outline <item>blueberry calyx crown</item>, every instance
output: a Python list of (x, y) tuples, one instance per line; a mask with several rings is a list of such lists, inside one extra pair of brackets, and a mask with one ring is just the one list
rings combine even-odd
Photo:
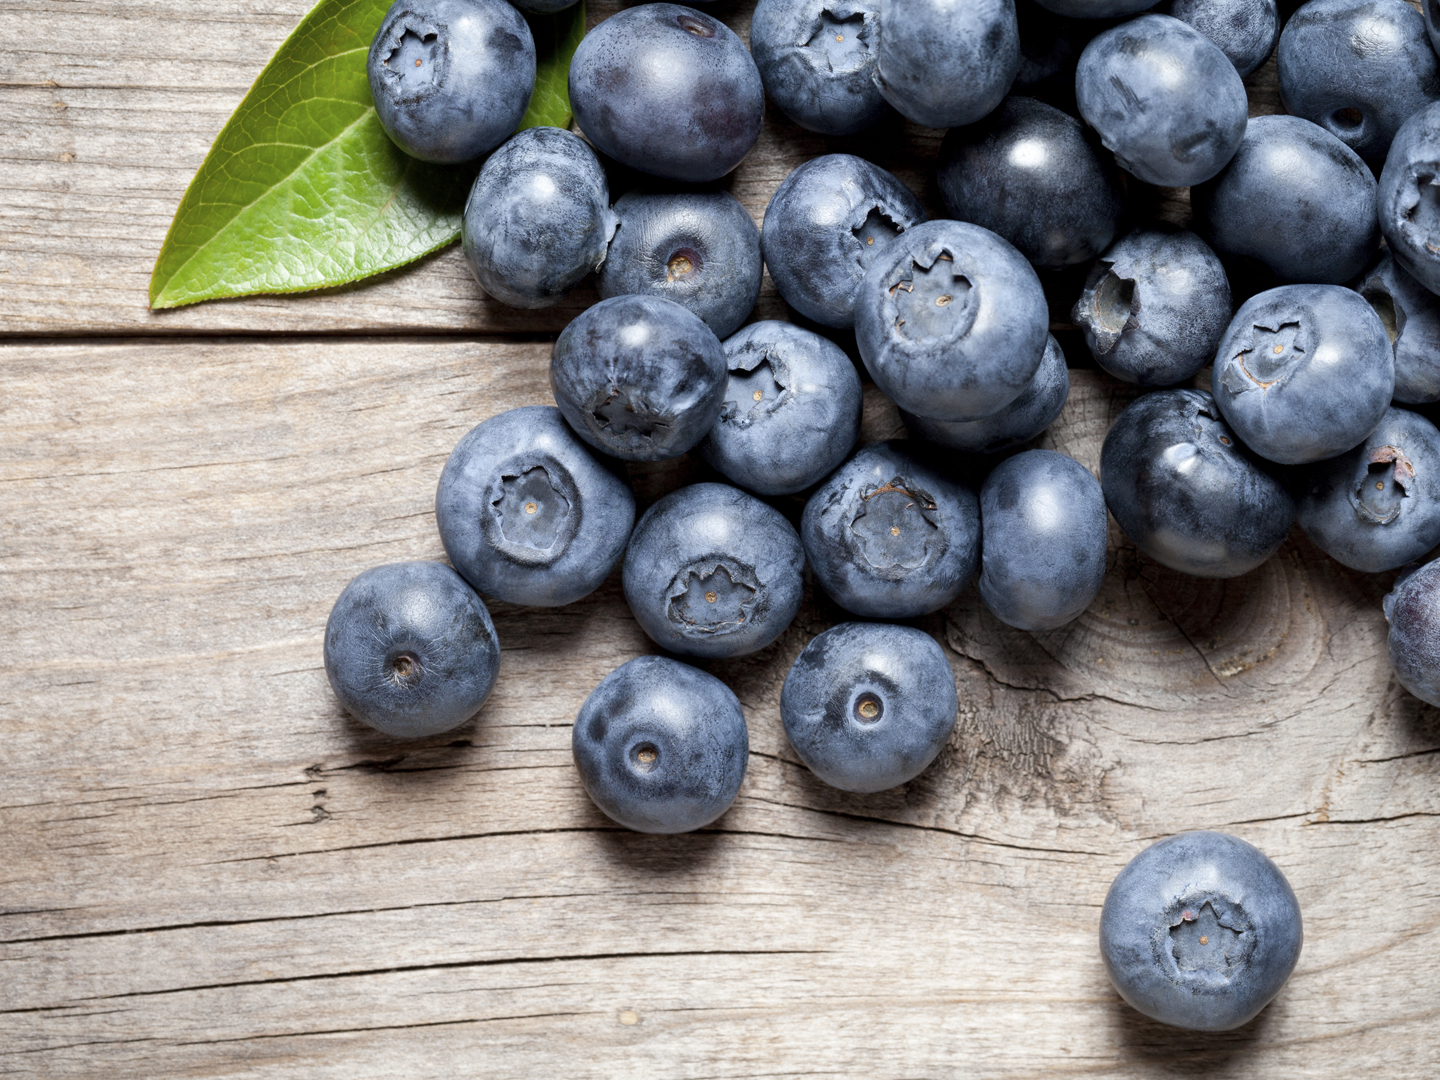
[(1224, 992), (1230, 980), (1247, 966), (1258, 943), (1255, 929), (1239, 903), (1209, 892), (1186, 895), (1170, 906), (1157, 928), (1154, 941), (1157, 962), (1170, 979), (1195, 993)]
[(944, 539), (936, 520), (937, 504), (930, 495), (900, 476), (861, 491), (858, 509), (850, 523), (850, 530), (858, 538), (858, 547), (866, 562), (879, 571), (908, 571), (920, 568), (944, 549)]
[(1385, 445), (1371, 450), (1360, 467), (1357, 487), (1351, 497), (1351, 503), (1360, 519), (1374, 524), (1386, 525), (1398, 518), (1402, 512), (1403, 500), (1408, 498), (1415, 475), (1413, 464), (1399, 447)]
[(727, 557), (711, 555), (703, 559), (692, 562), (677, 573), (668, 590), (667, 618), (686, 635), (716, 636), (738, 631), (749, 621), (761, 588), (754, 570)]

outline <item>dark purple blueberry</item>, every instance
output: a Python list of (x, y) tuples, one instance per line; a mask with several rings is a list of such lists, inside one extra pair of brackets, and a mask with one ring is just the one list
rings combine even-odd
[(1404, 122), (1392, 143), (1381, 174), (1378, 191), (1379, 225), (1392, 255), (1400, 265), (1432, 292), (1440, 293), (1440, 102), (1421, 109)]
[(1161, 11), (1190, 25), (1214, 42), (1231, 61), (1242, 77), (1250, 75), (1270, 58), (1280, 35), (1280, 17), (1276, 0), (1171, 0)]
[(1397, 678), (1406, 690), (1428, 704), (1440, 706), (1440, 559), (1401, 573), (1390, 592), (1384, 599), (1384, 611), (1389, 624), (1388, 643), (1390, 659)]
[(1385, 252), (1361, 280), (1358, 289), (1380, 318), (1393, 345), (1395, 368), (1394, 401), (1418, 404), (1440, 401), (1440, 299), (1397, 264), (1389, 252)]
[(879, 35), (878, 0), (758, 0), (750, 26), (750, 49), (767, 93), (786, 115), (807, 130), (835, 136), (854, 134), (872, 126), (892, 113), (875, 83), (875, 49)]

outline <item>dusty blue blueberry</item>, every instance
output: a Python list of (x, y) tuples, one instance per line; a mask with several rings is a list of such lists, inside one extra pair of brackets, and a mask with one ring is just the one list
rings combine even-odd
[(1389, 624), (1388, 648), (1392, 666), (1399, 681), (1412, 694), (1431, 705), (1440, 706), (1440, 559), (1402, 573), (1397, 579), (1391, 592), (1384, 599), (1384, 611)]
[(712, 823), (732, 805), (742, 783), (748, 759), (748, 734), (740, 703), (732, 691), (715, 676), (669, 658), (644, 655), (626, 663), (606, 677), (587, 698), (572, 730), (572, 753), (587, 794), (602, 812), (627, 829), (648, 833), (671, 834), (691, 831)]
[(1215, 350), (1232, 317), (1230, 286), (1223, 265), (1213, 251), (1192, 232), (1161, 226), (1134, 231), (1110, 248), (1093, 267), (1072, 313), (1097, 364), (1117, 378), (1144, 386), (1169, 386), (1188, 380), (1213, 359)]
[(905, 626), (846, 622), (821, 633), (808, 644), (791, 667), (783, 685), (780, 708), (787, 737), (807, 767), (825, 784), (850, 792), (871, 793), (894, 788), (917, 777), (933, 762), (948, 740), (956, 722), (958, 699), (953, 671), (944, 650), (928, 634)]
[(915, 456), (905, 442), (890, 441), (862, 448), (810, 496), (802, 517), (801, 536), (812, 571), (825, 592), (846, 610), (865, 617), (894, 619), (917, 617), (944, 607), (959, 595), (975, 570), (979, 553), (980, 523), (976, 494)]
[(557, 405), (579, 437), (602, 452), (630, 461), (654, 461), (677, 457), (700, 443), (718, 417), (727, 381), (724, 351), (718, 338), (696, 315), (672, 300), (651, 296), (622, 296), (600, 301), (572, 321), (560, 335), (552, 351), (550, 381)]
[(763, 274), (759, 234), (747, 210), (729, 193), (650, 194), (633, 191), (621, 197), (613, 206), (619, 225), (600, 273), (599, 290), (603, 298), (631, 294), (653, 295), (676, 301), (697, 315), (723, 340), (739, 328), (754, 309)]
[(1077, 101), (1082, 117), (1095, 128), (1122, 168), (1147, 183), (1180, 188), (1200, 183), (1216, 175), (1235, 154), (1246, 131), (1248, 104), (1245, 88), (1233, 64), (1215, 44), (1190, 25), (1165, 15), (1144, 15), (1096, 36), (1084, 49), (1077, 70)]
[(1277, 56), (1278, 86), (1282, 104), (1290, 114), (1315, 122), (1377, 167), (1382, 162), (1398, 128), (1410, 115), (1440, 97), (1440, 67), (1427, 37), (1423, 17), (1404, 0), (1310, 0), (1290, 17), (1280, 37)]
[(329, 683), (343, 707), (358, 720), (388, 735), (406, 739), (436, 735), (460, 726), (478, 712), (495, 685), (501, 650), (486, 606), (458, 573), (442, 563), (421, 561), (390, 564), (366, 570), (348, 584), (332, 608), (325, 631), (324, 664)]
[(618, 11), (590, 31), (577, 47), (569, 69), (569, 95), (575, 119), (584, 134), (602, 153), (643, 172), (686, 182), (714, 180), (734, 169), (756, 143), (763, 122), (764, 92), (758, 71), (745, 45), (728, 27), (708, 14), (670, 3), (650, 3)]
[(1242, 77), (1253, 73), (1268, 59), (1275, 48), (1280, 34), (1280, 17), (1276, 0), (1171, 0), (1161, 11), (1190, 25), (1214, 42), (1229, 59)]
[(827, 326), (844, 329), (853, 326), (855, 298), (867, 268), (891, 240), (927, 217), (918, 199), (892, 174), (856, 156), (837, 153), (812, 159), (791, 172), (773, 194), (766, 209), (760, 238), (765, 263), (784, 300), (801, 315)]
[(1070, 385), (1066, 359), (1057, 341), (1050, 336), (1039, 368), (1029, 386), (1011, 403), (992, 415), (973, 421), (937, 421), (902, 412), (903, 421), (912, 433), (926, 440), (952, 449), (976, 453), (994, 453), (1028, 441), (1042, 433), (1059, 415), (1067, 400)]
[(1008, 459), (990, 473), (981, 488), (982, 558), (978, 588), (987, 608), (1003, 622), (1026, 631), (1043, 631), (1063, 626), (1084, 612), (1100, 589), (1105, 575), (1108, 519), (1102, 488), (1089, 471), (1068, 455), (1037, 448)]
[(1420, 557), (1440, 543), (1440, 433), (1430, 421), (1412, 411), (1391, 407), (1366, 441), (1343, 455), (1308, 466), (1296, 477), (1298, 522), (1317, 547), (1344, 565), (1367, 573), (1394, 569)]
[(1014, 401), (1030, 385), (1043, 357), (1048, 337), (1049, 311), (1036, 271), (1010, 243), (987, 229), (964, 222), (942, 220), (924, 223), (906, 231), (883, 251), (869, 267), (856, 303), (855, 328), (860, 355), (878, 387), (902, 409), (913, 414), (946, 421), (969, 421), (994, 414)]
[(1037, 0), (1041, 7), (1057, 14), (1079, 19), (1109, 19), (1133, 15), (1155, 6), (1158, 0)]
[(1379, 225), (1394, 260), (1431, 291), (1440, 294), (1440, 102), (1421, 109), (1404, 122), (1392, 143), (1380, 177), (1378, 193)]
[(779, 512), (753, 496), (726, 484), (704, 483), (681, 488), (654, 503), (636, 525), (623, 564), (622, 578), (625, 597), (640, 627), (662, 648), (685, 655), (712, 658), (740, 656), (761, 650), (781, 635), (797, 613), (803, 590), (804, 551), (794, 529)]
[(878, 0), (759, 0), (753, 14), (750, 29), (750, 49), (767, 93), (787, 116), (808, 130), (835, 136), (854, 134), (892, 114), (874, 81), (876, 43), (878, 38)]
[(839, 347), (819, 335), (788, 323), (766, 320), (744, 328), (724, 343), (730, 375), (720, 418), (699, 448), (704, 459), (731, 481), (758, 494), (770, 496), (796, 493), (820, 481), (848, 457), (859, 436), (863, 391), (854, 364)]
[(1191, 191), (1197, 229), (1219, 253), (1252, 258), (1265, 266), (1280, 282), (1341, 284), (1354, 279), (1370, 261), (1378, 245), (1380, 231), (1376, 218), (1376, 180), (1361, 158), (1337, 138), (1307, 120), (1289, 116), (1262, 116), (1251, 120), (1239, 150), (1228, 166), (1214, 180)]
[(536, 308), (551, 306), (606, 258), (607, 246), (617, 221), (609, 206), (608, 184), (600, 163), (586, 142), (566, 130), (537, 126), (516, 134), (486, 160), (471, 191), (463, 216), (463, 250), (475, 276), (486, 293), (513, 307)]
[(1020, 63), (1019, 36), (1013, 0), (879, 0), (879, 22), (883, 29), (876, 51), (875, 82), (884, 98), (909, 120), (936, 129), (972, 124), (994, 109), (1009, 91)]
[(1107, 893), (1100, 917), (1100, 952), (1108, 974), (1124, 1001), (1148, 1017), (1173, 1026), (1204, 1031), (1223, 1031), (1239, 1027), (1255, 1017), (1277, 995), (1298, 962), (1304, 937), (1299, 902), (1284, 875), (1272, 861), (1251, 844), (1222, 832), (1198, 831), (1173, 835), (1146, 848), (1119, 873)]
[(1417, 404), (1440, 401), (1440, 299), (1399, 266), (1388, 252), (1384, 252), (1376, 263), (1362, 278), (1358, 289), (1380, 318), (1393, 345), (1395, 370), (1394, 401)]
[(441, 538), (452, 564), (479, 592), (514, 604), (551, 607), (573, 603), (596, 589), (620, 562), (634, 522), (635, 502), (628, 485), (579, 441), (556, 407), (532, 406), (510, 410), (482, 422), (459, 441), (443, 469), (436, 496), (436, 517)]
[(368, 52), (368, 78), (379, 120), (391, 139), (409, 155), (430, 162), (455, 163), (473, 160), (498, 146), (516, 129), (529, 103), (536, 76), (536, 52), (530, 29), (518, 11), (504, 0), (397, 0), (387, 14)]
[(1047, 104), (1030, 98), (1011, 96), (986, 118), (968, 127), (951, 129), (940, 150), (938, 181), (949, 216), (987, 228), (1009, 241), (1035, 266), (1054, 269), (1090, 261), (1114, 239), (1124, 205), (1123, 180), (1111, 157), (1076, 119)]
[(1295, 519), (1295, 503), (1283, 483), (1244, 450), (1223, 419), (1210, 393), (1197, 390), (1172, 390), (1144, 394), (1120, 413), (1108, 433), (1102, 448), (1101, 483), (1107, 506), (1126, 535), (1143, 553), (1170, 568), (1199, 577), (1230, 578), (1245, 574), (1259, 566), (1283, 544)]
[(1220, 342), (1214, 366), (1211, 391), (1227, 422), (1247, 447), (1263, 457), (1284, 464), (1301, 464), (1333, 457), (1360, 444), (1378, 425), (1392, 399), (1394, 383), (1393, 349), (1379, 316), (1357, 292), (1334, 285), (1290, 285), (1260, 293), (1241, 306)]

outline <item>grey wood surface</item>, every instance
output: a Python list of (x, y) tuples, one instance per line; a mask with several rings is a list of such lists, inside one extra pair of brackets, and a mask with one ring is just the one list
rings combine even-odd
[[(480, 718), (448, 737), (401, 744), (367, 731), (338, 712), (319, 661), (327, 609), (350, 576), (380, 561), (442, 557), (431, 512), (435, 480), (457, 437), (486, 415), (548, 399), (545, 340), (566, 314), (519, 316), (482, 302), (453, 252), (374, 284), (305, 299), (239, 301), (154, 317), (143, 310), (147, 273), (181, 191), (228, 113), (306, 2), (0, 2), (11, 31), (0, 50), (0, 604), (10, 635), (0, 658), (0, 1074), (42, 1077), (689, 1077), (1432, 1077), (1440, 1073), (1440, 713), (1401, 691), (1388, 668), (1379, 602), (1394, 575), (1358, 576), (1323, 558), (1298, 532), (1266, 566), (1235, 582), (1205, 582), (1162, 570), (1115, 531), (1105, 588), (1085, 616), (1064, 630), (1030, 636), (1001, 626), (971, 592), (921, 625), (948, 646), (963, 702), (956, 734), (932, 770), (898, 792), (851, 797), (815, 783), (786, 744), (778, 715), (778, 684), (807, 639), (844, 616), (814, 595), (783, 639), (754, 657), (712, 665), (746, 706), (753, 754), (737, 805), (712, 828), (684, 838), (643, 837), (617, 830), (588, 803), (570, 762), (570, 723), (589, 689), (620, 662), (650, 650), (612, 580), (588, 601), (553, 612), (492, 605), (504, 647), (501, 683)], [(1222, 828), (1259, 844), (1287, 873), (1305, 911), (1306, 943), (1297, 972), (1272, 1006), (1239, 1032), (1203, 1037), (1160, 1028), (1122, 1005), (1105, 978), (1095, 947), (1097, 912), (1111, 877), (1150, 840), (1192, 827)], [(1064, 416), (1041, 441), (1095, 468), (1106, 425), (1134, 392), (1080, 369)], [(778, 178), (825, 142), (792, 145), (775, 120), (734, 184), (757, 217)], [(687, 461), (631, 471), (643, 503), (705, 471)], [(889, 153), (920, 153), (905, 179), (923, 191), (938, 135), (906, 128)], [(899, 434), (895, 411), (870, 393), (865, 437)], [(716, 5), (742, 29), (746, 3)]]

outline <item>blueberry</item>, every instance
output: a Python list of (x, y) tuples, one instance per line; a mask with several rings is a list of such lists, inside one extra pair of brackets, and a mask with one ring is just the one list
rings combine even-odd
[(708, 14), (670, 3), (651, 3), (618, 11), (589, 32), (574, 53), (569, 72), (569, 94), (576, 122), (589, 140), (605, 154), (640, 171), (680, 181), (701, 182), (719, 178), (734, 169), (756, 143), (763, 123), (764, 93), (759, 74), (746, 46), (729, 28)]
[(1133, 15), (1155, 6), (1158, 0), (1037, 0), (1040, 6), (1056, 14), (1079, 19), (1107, 19)]
[(1308, 121), (1292, 116), (1262, 116), (1251, 120), (1241, 145), (1230, 164), (1210, 182), (1191, 191), (1197, 228), (1217, 251), (1258, 260), (1281, 282), (1342, 284), (1361, 274), (1379, 244), (1375, 179), (1360, 157), (1332, 135)]
[(1215, 350), (1232, 316), (1230, 287), (1223, 265), (1211, 249), (1191, 232), (1162, 226), (1134, 231), (1110, 248), (1093, 267), (1072, 314), (1099, 366), (1118, 379), (1144, 386), (1167, 386), (1188, 380), (1213, 359)]
[(1440, 293), (1440, 102), (1421, 109), (1404, 122), (1392, 143), (1381, 174), (1378, 195), (1379, 227), (1395, 260), (1430, 291)]
[(1280, 17), (1276, 0), (1171, 0), (1162, 12), (1193, 27), (1215, 43), (1232, 63), (1242, 77), (1250, 75), (1268, 60), (1280, 35)]
[(743, 781), (749, 752), (748, 734), (740, 704), (733, 692), (716, 677), (670, 658), (643, 656), (626, 663), (606, 677), (587, 698), (572, 730), (572, 751), (586, 791), (601, 812), (628, 829), (648, 833), (675, 834), (694, 830), (714, 822), (731, 806)]
[(946, 208), (951, 217), (987, 228), (1008, 240), (1036, 267), (1057, 268), (1091, 261), (1114, 239), (1124, 204), (1123, 181), (1110, 156), (1075, 118), (1032, 98), (1011, 96), (986, 118), (968, 127), (950, 130), (941, 147), (938, 179)]
[(599, 302), (574, 319), (560, 335), (552, 351), (550, 378), (557, 405), (579, 437), (602, 452), (630, 461), (654, 461), (677, 457), (700, 443), (718, 417), (726, 387), (725, 357), (720, 341), (698, 317), (674, 301), (654, 296), (620, 296)]
[(1013, 0), (879, 0), (879, 22), (883, 29), (876, 51), (875, 82), (884, 98), (909, 120), (935, 129), (971, 124), (993, 110), (1008, 92), (1020, 65), (1019, 36)]
[(892, 114), (874, 81), (876, 41), (879, 35), (878, 0), (758, 0), (750, 26), (750, 49), (767, 93), (787, 116), (808, 130), (835, 136), (855, 134)]
[(860, 616), (891, 619), (917, 617), (945, 606), (958, 596), (974, 572), (979, 554), (980, 528), (978, 501), (972, 491), (916, 458), (905, 443), (892, 441), (864, 447), (812, 494), (805, 507), (801, 529), (805, 552), (818, 583), (841, 607)]
[(1089, 471), (1068, 455), (1037, 448), (1008, 459), (989, 474), (981, 488), (982, 558), (978, 589), (988, 609), (1004, 622), (1025, 631), (1053, 630), (1073, 620), (1086, 610), (1102, 585), (1106, 567), (1108, 517), (1101, 487)]
[(1387, 251), (1364, 276), (1357, 288), (1380, 318), (1393, 345), (1395, 372), (1394, 400), (1403, 403), (1428, 403), (1440, 401), (1440, 299), (1394, 262)]
[(820, 481), (848, 457), (859, 436), (862, 401), (861, 383), (852, 361), (839, 347), (819, 335), (785, 322), (765, 321), (750, 325), (723, 343), (730, 375), (720, 418), (699, 448), (702, 457), (731, 481), (764, 496), (796, 493)]
[(773, 194), (766, 209), (761, 236), (764, 260), (783, 299), (803, 316), (827, 326), (844, 329), (854, 325), (854, 302), (866, 269), (892, 239), (927, 217), (918, 199), (892, 174), (856, 156), (836, 154), (813, 158), (790, 173)]
[(724, 484), (704, 483), (682, 488), (660, 499), (642, 516), (633, 533), (623, 564), (623, 587), (628, 604), (643, 630), (661, 647), (675, 653), (708, 658), (732, 657), (756, 652), (775, 641), (795, 617), (802, 596), (804, 553), (794, 529), (778, 511), (741, 490)]
[(1277, 994), (1297, 964), (1303, 940), (1301, 911), (1290, 885), (1276, 865), (1254, 846), (1222, 832), (1200, 831), (1177, 834), (1151, 845), (1130, 861), (1111, 884), (1100, 915), (1100, 951), (1108, 974), (1124, 1001), (1148, 1017), (1173, 1026), (1204, 1031), (1222, 1031), (1239, 1027), (1255, 1017)]
[(1397, 678), (1411, 694), (1432, 705), (1440, 706), (1440, 559), (1400, 575), (1384, 601), (1384, 611), (1389, 624), (1388, 645), (1391, 662)]
[(536, 52), (530, 29), (518, 11), (504, 0), (395, 0), (369, 49), (368, 77), (379, 120), (390, 138), (407, 154), (428, 162), (455, 163), (473, 160), (498, 146), (514, 131), (526, 111), (536, 79)]
[(620, 223), (600, 274), (599, 289), (602, 298), (631, 294), (653, 295), (676, 301), (698, 316), (722, 339), (740, 327), (755, 307), (763, 275), (759, 233), (746, 209), (729, 193), (653, 194), (631, 192), (621, 197), (613, 207)]
[(942, 220), (924, 223), (906, 231), (875, 258), (866, 275), (855, 307), (855, 328), (860, 354), (876, 385), (904, 411), (938, 420), (967, 421), (991, 415), (1013, 402), (1033, 380), (1047, 345), (1049, 319), (1047, 303), (1035, 270), (1010, 243), (985, 228), (962, 222)]
[(1241, 306), (1220, 342), (1212, 378), (1212, 392), (1227, 422), (1249, 448), (1267, 459), (1284, 464), (1301, 464), (1333, 457), (1363, 442), (1380, 421), (1391, 400), (1394, 383), (1393, 349), (1378, 315), (1357, 292), (1331, 285), (1290, 285), (1260, 293)]
[(1318, 124), (1375, 166), (1383, 161), (1394, 135), (1406, 118), (1440, 97), (1440, 67), (1427, 37), (1423, 17), (1404, 0), (1310, 0), (1290, 17), (1280, 37), (1277, 60), (1279, 94), (1287, 112)]
[(577, 136), (557, 128), (535, 127), (516, 134), (486, 160), (471, 191), (463, 216), (463, 250), (480, 285), (490, 295), (513, 307), (536, 308), (551, 306), (606, 258), (607, 245), (616, 225), (604, 172), (590, 147)]
[(355, 718), (388, 735), (407, 739), (439, 734), (463, 724), (478, 712), (493, 689), (500, 661), (499, 644), (487, 608), (468, 584), (452, 568), (436, 562), (403, 562), (371, 568), (347, 584), (330, 613), (325, 632), (324, 663), (327, 677), (342, 706)]
[(1236, 153), (1247, 128), (1248, 103), (1244, 86), (1233, 64), (1215, 44), (1190, 25), (1164, 15), (1144, 15), (1098, 35), (1084, 48), (1077, 70), (1076, 92), (1080, 114), (1096, 130), (1121, 167), (1144, 182), (1177, 188), (1198, 184), (1216, 175)]
[(787, 738), (808, 768), (825, 784), (850, 792), (871, 793), (893, 788), (914, 779), (932, 763), (948, 740), (956, 722), (958, 699), (954, 675), (944, 651), (929, 635), (909, 627), (881, 624), (845, 623), (821, 633), (808, 644), (793, 664), (783, 684), (780, 707)]
[(1197, 390), (1172, 390), (1144, 394), (1125, 409), (1113, 423), (1102, 448), (1101, 481), (1107, 507), (1123, 531), (1141, 551), (1167, 567), (1201, 578), (1237, 578), (1259, 566), (1282, 545), (1295, 519), (1295, 504), (1283, 484), (1245, 451), (1224, 422), (1211, 394)]
[(974, 421), (937, 421), (902, 412), (902, 418), (911, 432), (926, 440), (948, 448), (975, 453), (994, 453), (1028, 441), (1042, 433), (1058, 417), (1066, 402), (1070, 385), (1066, 359), (1054, 336), (1048, 338), (1041, 364), (1029, 385), (1015, 400), (994, 414)]

